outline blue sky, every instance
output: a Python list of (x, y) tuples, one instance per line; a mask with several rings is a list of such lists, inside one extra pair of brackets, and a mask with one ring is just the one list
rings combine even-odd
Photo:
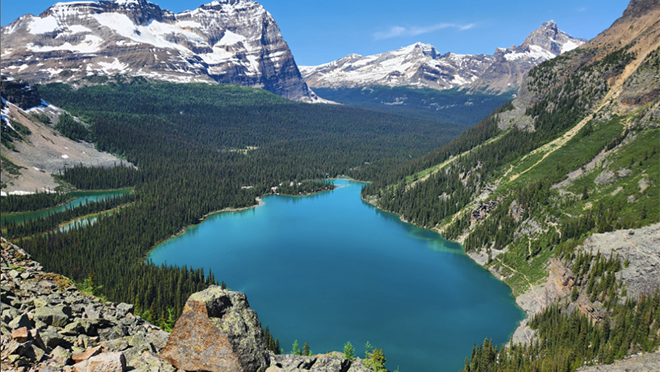
[[(625, 10), (629, 0), (554, 0), (550, 1), (510, 0), (505, 1), (473, 0), (452, 1), (440, 0), (340, 0), (326, 1), (304, 0), (264, 0), (259, 1), (275, 18), (299, 65), (314, 65), (326, 63), (352, 53), (367, 55), (380, 53), (418, 42), (432, 44), (440, 53), (451, 52), (465, 54), (492, 54), (497, 47), (507, 47), (520, 44), (528, 34), (548, 20), (556, 21), (560, 29), (576, 37), (592, 38), (612, 24)], [(7, 25), (20, 16), (27, 13), (38, 15), (57, 1), (51, 0), (1, 0), (1, 25)], [(160, 7), (175, 12), (196, 8), (207, 1), (154, 0)]]

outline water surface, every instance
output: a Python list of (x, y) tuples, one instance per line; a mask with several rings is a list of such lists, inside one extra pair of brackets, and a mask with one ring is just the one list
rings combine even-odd
[(71, 209), (85, 204), (123, 195), (132, 192), (132, 189), (129, 188), (125, 189), (104, 191), (82, 191), (69, 193), (68, 195), (75, 198), (64, 204), (54, 207), (31, 212), (23, 212), (8, 214), (3, 214), (1, 219), (2, 225), (6, 222), (11, 222), (22, 223), (31, 219), (36, 219), (45, 217), (51, 214), (58, 213), (64, 211), (68, 208)]
[(245, 292), (252, 308), (256, 310), (263, 326), (267, 325), (288, 354), (295, 339), (302, 345), (307, 341), (315, 354), (333, 350), (341, 351), (346, 341), (351, 341), (362, 358), (366, 341), (383, 349), (387, 360), (386, 368), (392, 371), (399, 367), (402, 372), (443, 371), (458, 371), (474, 344), (491, 337), (495, 343), (505, 343), (524, 313), (515, 305), (510, 289), (466, 256), (459, 244), (447, 241), (438, 234), (401, 222), (396, 215), (382, 212), (359, 199), (362, 184), (337, 179), (338, 190), (305, 197), (268, 196), (263, 199), (266, 205), (241, 212), (216, 214), (179, 237), (163, 242), (148, 257), (156, 264), (164, 263), (211, 269), (218, 280), (224, 280), (230, 289)]

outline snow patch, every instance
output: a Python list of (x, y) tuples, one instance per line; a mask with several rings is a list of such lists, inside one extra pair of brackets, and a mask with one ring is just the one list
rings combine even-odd
[(103, 62), (99, 62), (97, 63), (105, 73), (110, 75), (111, 73), (108, 71), (116, 71), (123, 72), (128, 68), (128, 64), (121, 63), (116, 57), (112, 63)]
[(59, 21), (53, 16), (51, 15), (44, 18), (34, 17), (28, 26), (28, 32), (34, 35), (42, 34), (56, 31), (59, 27)]
[(74, 34), (86, 32), (92, 32), (92, 30), (86, 27), (79, 25), (70, 25), (67, 27), (69, 31), (64, 34)]
[(244, 36), (237, 34), (231, 31), (227, 30), (221, 39), (221, 40), (216, 43), (217, 46), (224, 45), (233, 45), (239, 42), (242, 42), (246, 40)]
[(67, 42), (59, 46), (36, 46), (33, 44), (29, 44), (25, 47), (31, 51), (38, 52), (63, 51), (71, 51), (81, 53), (89, 53), (98, 52), (103, 41), (100, 37), (93, 35), (86, 35), (84, 40), (76, 45), (72, 45), (71, 43)]
[(166, 48), (177, 49), (187, 54), (191, 53), (187, 48), (167, 40), (166, 36), (173, 35), (182, 35), (190, 42), (204, 46), (208, 46), (205, 40), (198, 35), (181, 29), (175, 26), (153, 20), (146, 26), (136, 26), (125, 14), (107, 13), (92, 15), (100, 24), (109, 28), (124, 37), (136, 42), (148, 44), (161, 48)]
[(176, 24), (177, 27), (182, 28), (202, 28), (202, 24), (198, 22), (194, 21), (178, 21)]
[(563, 44), (561, 48), (561, 52), (562, 54), (566, 52), (570, 51), (576, 48), (582, 44), (580, 44), (576, 43), (571, 40), (569, 40), (569, 41)]

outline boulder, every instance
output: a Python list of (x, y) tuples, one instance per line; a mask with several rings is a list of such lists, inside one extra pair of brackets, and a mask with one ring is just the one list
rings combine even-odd
[(59, 306), (55, 307), (42, 307), (34, 309), (34, 319), (39, 320), (49, 325), (58, 327), (62, 327), (66, 325), (68, 321), (71, 311), (68, 306)]
[(270, 354), (270, 360), (271, 366), (275, 366), (279, 369), (286, 371), (293, 370), (309, 370), (314, 363), (318, 360), (314, 357), (303, 356), (291, 354), (282, 354), (278, 355)]
[(264, 372), (268, 367), (270, 361), (260, 323), (255, 312), (249, 306), (244, 293), (227, 291), (218, 286), (211, 286), (205, 290), (191, 295), (164, 349), (160, 352), (161, 356), (180, 369), (189, 370), (252, 372)]
[(58, 363), (64, 365), (68, 364), (71, 358), (72, 354), (71, 352), (65, 349), (60, 346), (58, 346), (51, 352), (50, 357), (52, 359)]
[(122, 372), (126, 371), (126, 361), (124, 355), (120, 352), (115, 352), (113, 353), (105, 353), (97, 355), (89, 359), (87, 367), (87, 372)]
[(135, 362), (133, 372), (175, 372), (176, 370), (170, 363), (160, 358), (155, 354), (149, 351), (144, 351)]
[(363, 364), (361, 359), (357, 358), (356, 360), (352, 362), (348, 372), (372, 372), (372, 370)]
[(32, 328), (32, 323), (26, 313), (23, 313), (16, 317), (8, 323), (9, 328), (14, 329), (22, 328), (23, 327)]
[(130, 304), (123, 303), (121, 303), (116, 306), (117, 311), (117, 317), (119, 318), (124, 317), (129, 313), (133, 313), (134, 309), (134, 305)]
[(20, 343), (23, 343), (29, 340), (29, 333), (27, 327), (22, 327), (17, 329), (11, 331), (11, 333), (12, 339)]
[(79, 363), (83, 361), (85, 361), (94, 356), (100, 353), (102, 347), (100, 346), (96, 346), (98, 347), (91, 348), (83, 352), (74, 354), (72, 357), (72, 359), (75, 363)]
[(319, 355), (315, 364), (311, 367), (310, 372), (347, 372), (349, 369), (351, 364), (349, 360), (342, 358), (329, 355)]

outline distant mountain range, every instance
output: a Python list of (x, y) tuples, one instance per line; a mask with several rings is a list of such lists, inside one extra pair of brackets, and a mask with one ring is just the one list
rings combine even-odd
[(513, 46), (507, 49), (498, 48), (493, 55), (464, 55), (452, 53), (440, 54), (432, 45), (419, 43), (377, 55), (365, 56), (352, 54), (332, 62), (316, 66), (300, 66), (300, 70), (307, 84), (313, 88), (350, 88), (376, 86), (410, 86), (437, 89), (468, 88), (490, 93), (499, 93), (515, 90), (520, 86), (524, 74), (542, 62), (582, 45), (587, 40), (573, 37), (558, 29), (557, 25), (553, 20), (543, 24), (526, 38), (520, 46)]
[(118, 74), (175, 82), (217, 82), (262, 88), (290, 99), (308, 101), (317, 100), (302, 79), (292, 54), (272, 16), (258, 3), (247, 0), (229, 0), (213, 1), (194, 10), (175, 14), (145, 0), (114, 0), (110, 1), (83, 1), (55, 4), (38, 16), (24, 15), (2, 29), (2, 71), (10, 77), (35, 83), (70, 82), (82, 79), (103, 82), (106, 77)]

